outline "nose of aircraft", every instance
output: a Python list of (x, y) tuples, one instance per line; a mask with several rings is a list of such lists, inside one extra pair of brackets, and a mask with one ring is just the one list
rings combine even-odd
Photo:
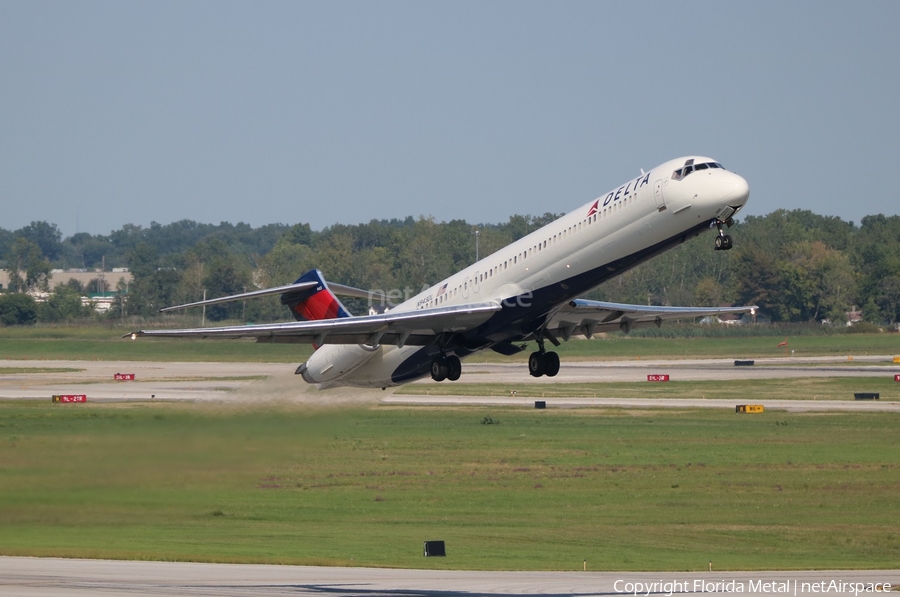
[(737, 208), (743, 206), (749, 198), (749, 186), (746, 180), (742, 177), (734, 173), (728, 172), (728, 176), (722, 181), (721, 186), (722, 199), (727, 205)]

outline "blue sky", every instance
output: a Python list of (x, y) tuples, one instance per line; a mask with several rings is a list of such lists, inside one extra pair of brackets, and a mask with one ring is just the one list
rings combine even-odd
[(864, 214), (899, 214), (895, 172), (900, 154), (900, 34), (900, 2), (451, 2), (0, 2), (0, 227), (13, 230), (39, 219), (56, 223), (67, 237), (77, 231), (105, 234), (126, 224), (167, 223), (187, 218), (203, 222), (310, 223), (314, 228), (410, 215), (484, 222), (504, 222), (513, 213), (567, 212), (667, 159), (693, 153), (711, 156), (748, 179), (752, 193), (745, 214), (762, 215), (778, 208), (799, 208), (858, 222)]

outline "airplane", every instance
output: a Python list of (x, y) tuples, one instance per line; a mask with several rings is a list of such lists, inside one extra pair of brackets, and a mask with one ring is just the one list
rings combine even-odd
[(536, 342), (538, 349), (528, 357), (530, 376), (556, 376), (561, 367), (558, 353), (546, 349), (579, 334), (588, 338), (600, 332), (658, 326), (664, 321), (731, 313), (755, 313), (756, 307), (672, 307), (619, 304), (577, 298), (595, 287), (708, 230), (716, 229), (714, 250), (731, 250), (734, 241), (725, 231), (749, 198), (748, 181), (709, 157), (689, 156), (667, 161), (582, 206), (383, 312), (353, 317), (336, 296), (378, 299), (376, 293), (326, 281), (319, 269), (310, 270), (292, 284), (160, 309), (166, 311), (277, 294), (294, 315), (294, 322), (190, 329), (143, 330), (132, 333), (132, 337), (256, 338), (257, 342), (313, 344), (315, 351), (295, 372), (320, 389), (342, 386), (388, 388), (430, 376), (434, 381), (459, 380), (462, 370), (461, 358), (488, 349), (510, 356), (525, 350), (526, 342)]

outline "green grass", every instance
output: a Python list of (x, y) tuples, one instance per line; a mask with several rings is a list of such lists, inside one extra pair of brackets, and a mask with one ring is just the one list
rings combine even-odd
[[(299, 344), (260, 344), (246, 340), (127, 339), (121, 337), (134, 329), (123, 327), (0, 327), (0, 359), (93, 360), (210, 362), (265, 362), (298, 363), (304, 361), (312, 351), (310, 346)], [(781, 333), (772, 336), (659, 338), (611, 334), (591, 340), (572, 340), (555, 349), (564, 361), (607, 359), (698, 358), (755, 358), (784, 356), (784, 349), (776, 346), (786, 337)], [(851, 334), (844, 333), (828, 335), (801, 335), (788, 337), (790, 350), (794, 350), (794, 356), (832, 356), (878, 354), (900, 354), (900, 335), (889, 333)], [(485, 351), (468, 358), (466, 362), (510, 362), (527, 359), (527, 353), (512, 357), (505, 357), (491, 351)]]
[[(378, 407), (343, 410), (319, 410), (287, 405), (270, 409), (152, 404), (124, 405), (60, 405), (0, 401), (0, 554), (19, 555), (483, 569), (580, 569), (584, 558), (592, 570), (704, 570), (711, 559), (717, 569), (894, 568), (900, 557), (900, 442), (895, 441), (900, 414), (767, 414), (748, 416), (716, 411), (535, 410), (531, 409)], [(422, 540), (445, 539), (449, 556), (444, 559), (422, 558)]]
[(0, 359), (21, 360), (74, 360), (123, 361), (198, 362), (264, 362), (297, 363), (304, 361), (312, 351), (312, 347), (296, 344), (258, 344), (251, 340), (198, 340), (141, 338), (137, 340), (121, 337), (132, 328), (46, 327), (0, 327)]
[[(853, 400), (856, 392), (878, 392), (881, 401), (900, 400), (900, 383), (895, 382), (891, 374), (879, 377), (822, 377), (734, 380), (647, 382), (577, 383), (531, 384), (526, 381), (519, 384), (469, 383), (419, 384), (402, 386), (395, 393), (400, 395), (497, 396), (509, 396), (514, 389), (519, 397), (592, 397), (607, 398), (718, 399), (745, 402), (751, 397), (754, 401), (777, 400)], [(671, 380), (677, 380), (678, 370), (670, 370)]]

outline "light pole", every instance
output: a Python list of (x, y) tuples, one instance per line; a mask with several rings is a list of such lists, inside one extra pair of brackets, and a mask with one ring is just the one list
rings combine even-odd
[(476, 262), (480, 261), (479, 252), (479, 240), (480, 232), (477, 228), (475, 231), (475, 238), (476, 258)]

